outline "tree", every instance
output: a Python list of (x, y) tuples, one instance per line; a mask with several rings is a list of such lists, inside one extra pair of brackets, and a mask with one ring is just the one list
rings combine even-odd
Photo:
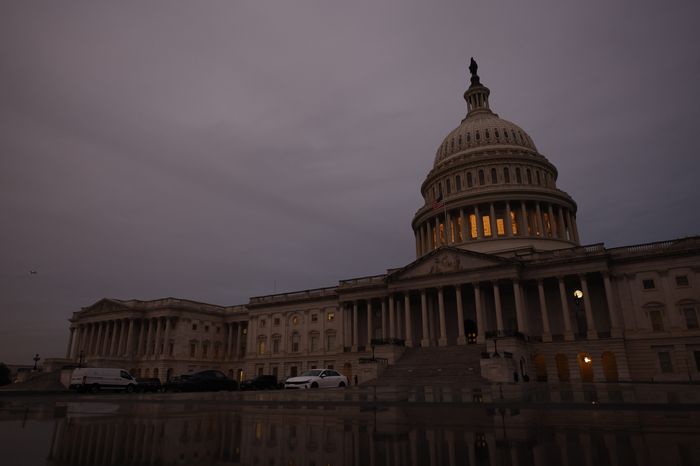
[(8, 366), (3, 363), (0, 363), (0, 386), (6, 385), (11, 383), (10, 374), (10, 370)]

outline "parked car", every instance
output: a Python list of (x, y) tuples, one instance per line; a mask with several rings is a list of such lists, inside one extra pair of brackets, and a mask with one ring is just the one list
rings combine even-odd
[(136, 389), (137, 385), (137, 381), (126, 370), (117, 368), (78, 368), (72, 372), (69, 388), (79, 391), (88, 391), (96, 392), (103, 389), (120, 390), (124, 390), (130, 393)]
[(331, 369), (314, 369), (302, 373), (301, 376), (288, 378), (285, 382), (285, 389), (328, 388), (345, 387), (349, 385), (347, 377)]
[(237, 382), (227, 377), (223, 372), (216, 370), (207, 370), (173, 378), (165, 384), (164, 391), (208, 391), (231, 390), (236, 390), (238, 386)]
[(159, 378), (137, 378), (136, 380), (137, 382), (136, 391), (143, 392), (157, 392), (161, 391), (162, 387), (161, 382)]
[(259, 375), (251, 379), (245, 380), (241, 382), (240, 387), (241, 390), (262, 390), (275, 389), (279, 388), (276, 375)]

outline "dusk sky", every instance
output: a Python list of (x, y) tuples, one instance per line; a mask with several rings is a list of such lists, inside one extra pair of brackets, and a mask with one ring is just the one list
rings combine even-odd
[(245, 304), (251, 296), (332, 286), (342, 279), (378, 274), (416, 259), (411, 219), (423, 202), (419, 191), (443, 137), (464, 119), (469, 57), (476, 58), (482, 83), (490, 88), (492, 110), (525, 129), (559, 171), (558, 186), (577, 201), (581, 242), (619, 246), (699, 235), (700, 163), (697, 139), (700, 132), (700, 3), (689, 1), (582, 2), (352, 1), (179, 1), (120, 2), (0, 0), (0, 362), (28, 364), (36, 352), (42, 357), (65, 357), (70, 314), (104, 297), (145, 300), (171, 296), (221, 305)]

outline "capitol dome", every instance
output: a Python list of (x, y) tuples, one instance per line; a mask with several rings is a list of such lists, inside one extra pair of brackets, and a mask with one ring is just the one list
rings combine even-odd
[(471, 83), (464, 95), (467, 106), (467, 114), (460, 124), (446, 136), (438, 148), (432, 169), (420, 187), (425, 203), (417, 212), (412, 223), (416, 240), (416, 250), (418, 258), (443, 245), (448, 245), (485, 253), (507, 253), (526, 248), (545, 250), (558, 249), (579, 245), (579, 240), (576, 225), (576, 204), (572, 198), (556, 186), (557, 170), (537, 149), (531, 137), (519, 126), (498, 116), (489, 106), (490, 89), (481, 84), (473, 58), (470, 65)]

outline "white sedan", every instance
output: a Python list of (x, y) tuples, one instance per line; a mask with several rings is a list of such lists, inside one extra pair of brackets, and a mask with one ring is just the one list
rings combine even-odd
[(288, 378), (285, 382), (285, 389), (298, 389), (321, 388), (329, 388), (344, 387), (348, 386), (348, 381), (347, 377), (331, 369), (314, 369), (304, 372), (300, 376)]

